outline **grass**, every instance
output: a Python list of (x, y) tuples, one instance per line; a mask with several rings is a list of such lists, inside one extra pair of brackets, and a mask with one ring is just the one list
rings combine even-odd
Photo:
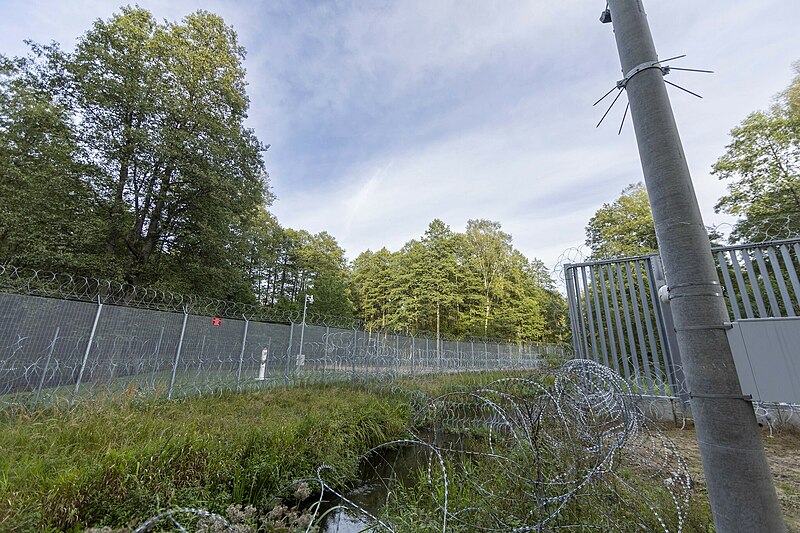
[[(359, 457), (382, 442), (404, 437), (417, 409), (429, 397), (478, 387), (496, 379), (526, 376), (527, 372), (478, 372), (396, 378), (391, 386), (345, 382), (308, 384), (183, 398), (169, 402), (162, 396), (143, 399), (133, 386), (127, 393), (83, 399), (71, 410), (64, 401), (40, 410), (0, 411), (0, 531), (81, 531), (89, 527), (131, 528), (162, 511), (179, 507), (197, 507), (228, 516), (231, 505), (256, 507), (261, 513), (272, 508), (272, 497), (293, 480), (312, 476), (322, 463), (334, 467), (325, 473), (325, 481), (341, 487), (357, 479)], [(562, 519), (586, 523), (598, 522), (597, 508), (611, 514), (602, 519), (614, 523), (647, 515), (647, 510), (615, 498), (614, 491), (625, 492), (622, 486), (609, 492), (593, 493), (577, 499)], [(430, 499), (442, 489), (435, 480), (425, 492), (400, 491), (395, 507), (397, 524), (407, 531), (435, 530), (440, 526), (436, 499)], [(467, 509), (484, 499), (455, 463), (451, 471), (453, 506)], [(477, 462), (470, 464), (470, 479), (484, 479), (499, 493), (518, 491), (494, 464)], [(687, 531), (707, 531), (710, 517), (704, 496), (693, 501)], [(642, 494), (650, 494), (654, 502), (664, 497), (659, 482), (641, 481), (632, 473), (620, 472)], [(495, 509), (505, 516), (524, 516), (527, 511), (509, 500), (508, 508)], [(595, 503), (581, 505), (588, 498)]]
[(265, 506), (269, 498), (290, 481), (313, 474), (317, 466), (324, 463), (334, 467), (333, 481), (342, 483), (356, 476), (358, 457), (373, 446), (403, 434), (411, 412), (403, 398), (342, 384), (329, 386), (301, 387), (186, 399), (178, 401), (120, 399), (81, 403), (76, 409), (52, 408), (31, 413), (17, 413), (0, 421), (0, 531), (80, 531), (89, 526), (125, 527), (138, 524), (161, 510), (181, 506), (200, 507), (219, 513), (232, 504)]

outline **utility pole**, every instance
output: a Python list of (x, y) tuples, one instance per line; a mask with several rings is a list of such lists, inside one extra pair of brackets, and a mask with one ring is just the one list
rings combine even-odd
[(669, 288), (670, 303), (690, 396), (690, 401), (716, 529), (719, 533), (738, 532), (786, 532), (755, 414), (749, 399), (743, 396), (726, 334), (727, 311), (683, 150), (663, 79), (665, 72), (659, 63), (641, 0), (608, 0), (608, 8), (601, 18), (603, 22), (612, 22), (624, 78), (619, 86), (627, 91), (640, 157), (653, 215), (659, 247)]

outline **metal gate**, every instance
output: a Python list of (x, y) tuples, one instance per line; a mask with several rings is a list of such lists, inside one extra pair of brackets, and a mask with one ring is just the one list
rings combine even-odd
[[(575, 352), (578, 357), (591, 359), (615, 369), (629, 381), (637, 393), (650, 395), (677, 397), (686, 395), (678, 348), (669, 304), (659, 300), (658, 289), (667, 283), (659, 255), (645, 256), (565, 265), (566, 284)], [(736, 326), (738, 321), (758, 322), (756, 327), (748, 326), (755, 336), (769, 334), (768, 320), (800, 317), (800, 239), (779, 241), (712, 249), (735, 334), (740, 335), (744, 331)], [(744, 379), (742, 372), (774, 360), (774, 355), (749, 353), (734, 353), (743, 386), (748, 379)], [(788, 353), (781, 357), (784, 367), (771, 371), (800, 375), (800, 357), (794, 353), (795, 347), (787, 346)], [(798, 391), (783, 390), (775, 393), (786, 401), (798, 397)]]

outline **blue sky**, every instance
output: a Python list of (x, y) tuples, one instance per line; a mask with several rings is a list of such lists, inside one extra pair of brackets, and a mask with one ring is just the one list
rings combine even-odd
[[(616, 135), (624, 107), (624, 95), (599, 130), (594, 127), (605, 109), (590, 105), (621, 78), (611, 27), (597, 21), (605, 2), (581, 0), (509, 2), (416, 0), (335, 2), (186, 0), (138, 1), (159, 19), (177, 20), (198, 8), (215, 12), (233, 25), (248, 53), (246, 61), (251, 102), (249, 123), (263, 142), (272, 145), (266, 156), (275, 202), (271, 209), (284, 226), (316, 232), (326, 230), (337, 238), (351, 259), (365, 249), (396, 248), (422, 234), (432, 218), (441, 218), (458, 232), (473, 217), (499, 221), (522, 252), (553, 266), (565, 249), (582, 244), (587, 221), (603, 203), (613, 201), (626, 185), (642, 179), (631, 123)], [(751, 111), (766, 108), (792, 78), (792, 63), (800, 59), (800, 3), (795, 0), (646, 0), (646, 6), (660, 58), (688, 54), (674, 66), (712, 69), (715, 75), (673, 72), (667, 78), (704, 95), (702, 101), (673, 89), (671, 97), (706, 224), (730, 221), (712, 210), (726, 186), (708, 173), (711, 165), (723, 153), (729, 131)], [(0, 52), (11, 56), (26, 53), (23, 38), (41, 42), (57, 41), (69, 49), (95, 18), (108, 18), (122, 4), (103, 0), (43, 1), (0, 0)]]

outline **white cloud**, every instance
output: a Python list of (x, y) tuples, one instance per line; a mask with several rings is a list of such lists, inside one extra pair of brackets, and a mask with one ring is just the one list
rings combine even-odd
[[(603, 6), (576, 0), (491, 3), (475, 1), (294, 2), (242, 3), (229, 0), (138, 1), (159, 18), (177, 19), (199, 7), (218, 13), (234, 26), (249, 52), (247, 62), (251, 111), (249, 121), (263, 141), (273, 145), (266, 158), (278, 200), (273, 209), (283, 225), (334, 234), (352, 258), (366, 248), (397, 247), (420, 235), (436, 216), (460, 231), (470, 217), (499, 220), (523, 252), (552, 264), (564, 248), (582, 243), (585, 223), (602, 203), (612, 201), (627, 184), (642, 179), (631, 122), (616, 136), (625, 100), (624, 95), (599, 130), (593, 128), (605, 108), (590, 105), (621, 77), (611, 27), (596, 20)], [(647, 0), (649, 19), (661, 57), (689, 54), (674, 65), (713, 69), (713, 75), (672, 72), (669, 79), (705, 96), (701, 101), (675, 90), (670, 92), (705, 222), (725, 220), (712, 211), (725, 186), (708, 173), (712, 163), (723, 153), (728, 131), (751, 111), (769, 106), (772, 95), (783, 89), (791, 78), (791, 63), (800, 58), (799, 3), (776, 0), (749, 2), (742, 0)], [(5, 54), (21, 53), (23, 37), (45, 42), (55, 39), (67, 46), (98, 17), (106, 18), (119, 7), (116, 2), (89, 0), (78, 2), (12, 0), (5, 3), (7, 13), (0, 48)]]

